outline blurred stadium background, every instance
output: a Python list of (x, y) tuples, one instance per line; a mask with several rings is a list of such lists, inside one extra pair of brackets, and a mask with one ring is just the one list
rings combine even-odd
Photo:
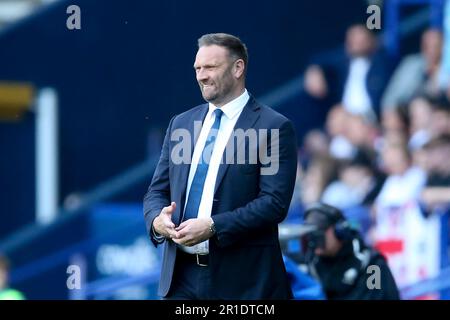
[[(290, 117), (296, 125), (299, 142), (298, 182), (286, 224), (300, 224), (304, 206), (320, 199), (341, 208), (366, 239), (386, 255), (404, 299), (448, 299), (450, 290), (449, 248), (450, 170), (450, 85), (450, 0), (318, 1), (269, 0), (212, 2), (208, 1), (0, 0), (0, 253), (10, 260), (9, 286), (22, 292), (27, 299), (155, 299), (161, 252), (151, 246), (146, 234), (142, 213), (142, 199), (153, 173), (165, 129), (171, 116), (202, 102), (192, 68), (198, 36), (212, 32), (226, 32), (239, 36), (249, 47), (250, 61), (247, 88), (260, 100)], [(373, 31), (373, 38), (355, 24), (365, 24), (368, 17), (367, 8), (371, 3), (381, 7), (381, 29)], [(81, 290), (68, 290), (68, 265), (79, 265), (82, 271)], [(69, 30), (66, 26), (69, 5), (78, 5), (81, 10), (81, 30)], [(301, 250), (298, 239), (285, 239), (281, 233), (285, 254)], [(359, 58), (361, 77), (355, 73), (349, 86), (349, 57)]]

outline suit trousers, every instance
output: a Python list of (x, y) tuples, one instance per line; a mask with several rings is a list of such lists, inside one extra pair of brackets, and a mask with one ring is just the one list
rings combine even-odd
[(177, 255), (175, 265), (173, 281), (168, 295), (163, 299), (168, 300), (206, 300), (211, 298), (210, 274), (211, 270), (209, 266), (201, 266), (196, 263), (195, 255), (189, 254), (177, 248)]

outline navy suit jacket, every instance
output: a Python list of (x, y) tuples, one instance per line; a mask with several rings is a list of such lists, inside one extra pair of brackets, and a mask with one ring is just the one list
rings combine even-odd
[[(234, 129), (279, 129), (279, 171), (273, 175), (261, 175), (260, 168), (266, 166), (258, 160), (256, 164), (235, 164), (228, 164), (224, 162), (220, 165), (215, 185), (215, 190), (212, 211), (212, 217), (215, 222), (216, 233), (209, 241), (211, 279), (212, 299), (286, 299), (292, 297), (278, 239), (278, 225), (286, 216), (292, 195), (295, 181), (297, 164), (296, 137), (291, 121), (267, 106), (262, 106), (252, 96), (238, 119)], [(186, 197), (186, 190), (190, 164), (175, 164), (170, 156), (174, 147), (180, 141), (172, 141), (171, 134), (175, 129), (186, 129), (191, 133), (192, 155), (197, 136), (194, 138), (194, 121), (203, 121), (208, 111), (208, 104), (203, 104), (174, 117), (170, 122), (163, 145), (160, 158), (151, 183), (144, 199), (144, 214), (147, 230), (154, 245), (158, 245), (151, 232), (152, 223), (163, 207), (175, 200), (177, 207), (171, 218), (177, 226), (180, 222)], [(177, 250), (174, 242), (168, 239), (163, 242), (164, 249), (161, 275), (158, 292), (160, 296), (167, 296), (171, 286)]]
[[(313, 60), (314, 64), (320, 65), (324, 72), (328, 83), (332, 104), (341, 102), (343, 97), (345, 86), (350, 70), (350, 58), (343, 49), (338, 49), (318, 56)], [(386, 54), (383, 50), (379, 49), (370, 57), (371, 64), (366, 77), (366, 88), (375, 112), (379, 117), (380, 113), (380, 104), (382, 95), (387, 85), (395, 66), (395, 61)]]

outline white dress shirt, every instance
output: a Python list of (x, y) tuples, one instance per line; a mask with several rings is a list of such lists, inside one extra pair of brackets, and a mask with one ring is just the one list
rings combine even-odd
[(403, 206), (408, 202), (419, 198), (422, 190), (426, 182), (426, 172), (421, 168), (413, 166), (408, 169), (403, 175), (391, 175), (387, 177), (375, 201), (376, 208), (383, 208), (399, 206)]
[[(198, 218), (210, 218), (213, 204), (214, 192), (217, 175), (224, 151), (237, 121), (239, 117), (250, 97), (246, 89), (241, 95), (220, 108), (223, 112), (220, 125), (210, 160), (203, 191), (199, 207)], [(206, 142), (207, 137), (214, 122), (215, 116), (214, 111), (218, 108), (209, 102), (209, 109), (205, 119), (196, 144), (194, 150), (187, 183), (185, 207), (187, 203), (188, 197), (193, 179), (197, 168), (198, 163)], [(180, 249), (188, 253), (195, 254), (205, 254), (209, 253), (209, 239), (203, 242), (191, 247), (179, 245)]]
[(351, 59), (349, 74), (344, 88), (344, 92), (342, 102), (347, 111), (356, 114), (362, 114), (370, 112), (372, 109), (372, 104), (366, 86), (366, 78), (370, 68), (370, 63), (369, 59), (361, 57)]

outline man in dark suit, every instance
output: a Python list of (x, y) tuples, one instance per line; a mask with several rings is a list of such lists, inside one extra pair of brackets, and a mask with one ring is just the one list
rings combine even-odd
[(331, 107), (337, 104), (342, 104), (346, 110), (352, 113), (368, 115), (372, 117), (380, 117), (380, 101), (385, 88), (389, 80), (395, 64), (394, 60), (386, 54), (382, 47), (377, 43), (377, 39), (365, 25), (353, 25), (346, 32), (345, 46), (324, 52), (314, 56), (305, 71), (303, 86), (298, 97), (290, 105), (286, 105), (280, 111), (294, 121), (295, 128), (300, 138), (309, 131), (322, 126)]
[(349, 112), (356, 113), (366, 113), (372, 111), (379, 116), (381, 97), (393, 70), (394, 62), (377, 43), (375, 36), (363, 25), (353, 25), (347, 30), (345, 44), (345, 48), (336, 50), (317, 56), (314, 63), (308, 67), (305, 73), (305, 79), (304, 86), (307, 93), (316, 98), (324, 98), (328, 96), (330, 104), (342, 103)]
[(295, 183), (297, 159), (295, 134), (292, 123), (288, 119), (266, 106), (260, 104), (245, 90), (245, 77), (248, 58), (246, 46), (236, 37), (226, 34), (207, 34), (198, 39), (199, 48), (194, 65), (196, 75), (203, 97), (208, 103), (198, 106), (172, 118), (166, 133), (160, 159), (144, 201), (144, 214), (148, 233), (154, 245), (164, 244), (163, 262), (158, 294), (167, 299), (287, 299), (292, 297), (278, 241), (278, 225), (286, 216)]

